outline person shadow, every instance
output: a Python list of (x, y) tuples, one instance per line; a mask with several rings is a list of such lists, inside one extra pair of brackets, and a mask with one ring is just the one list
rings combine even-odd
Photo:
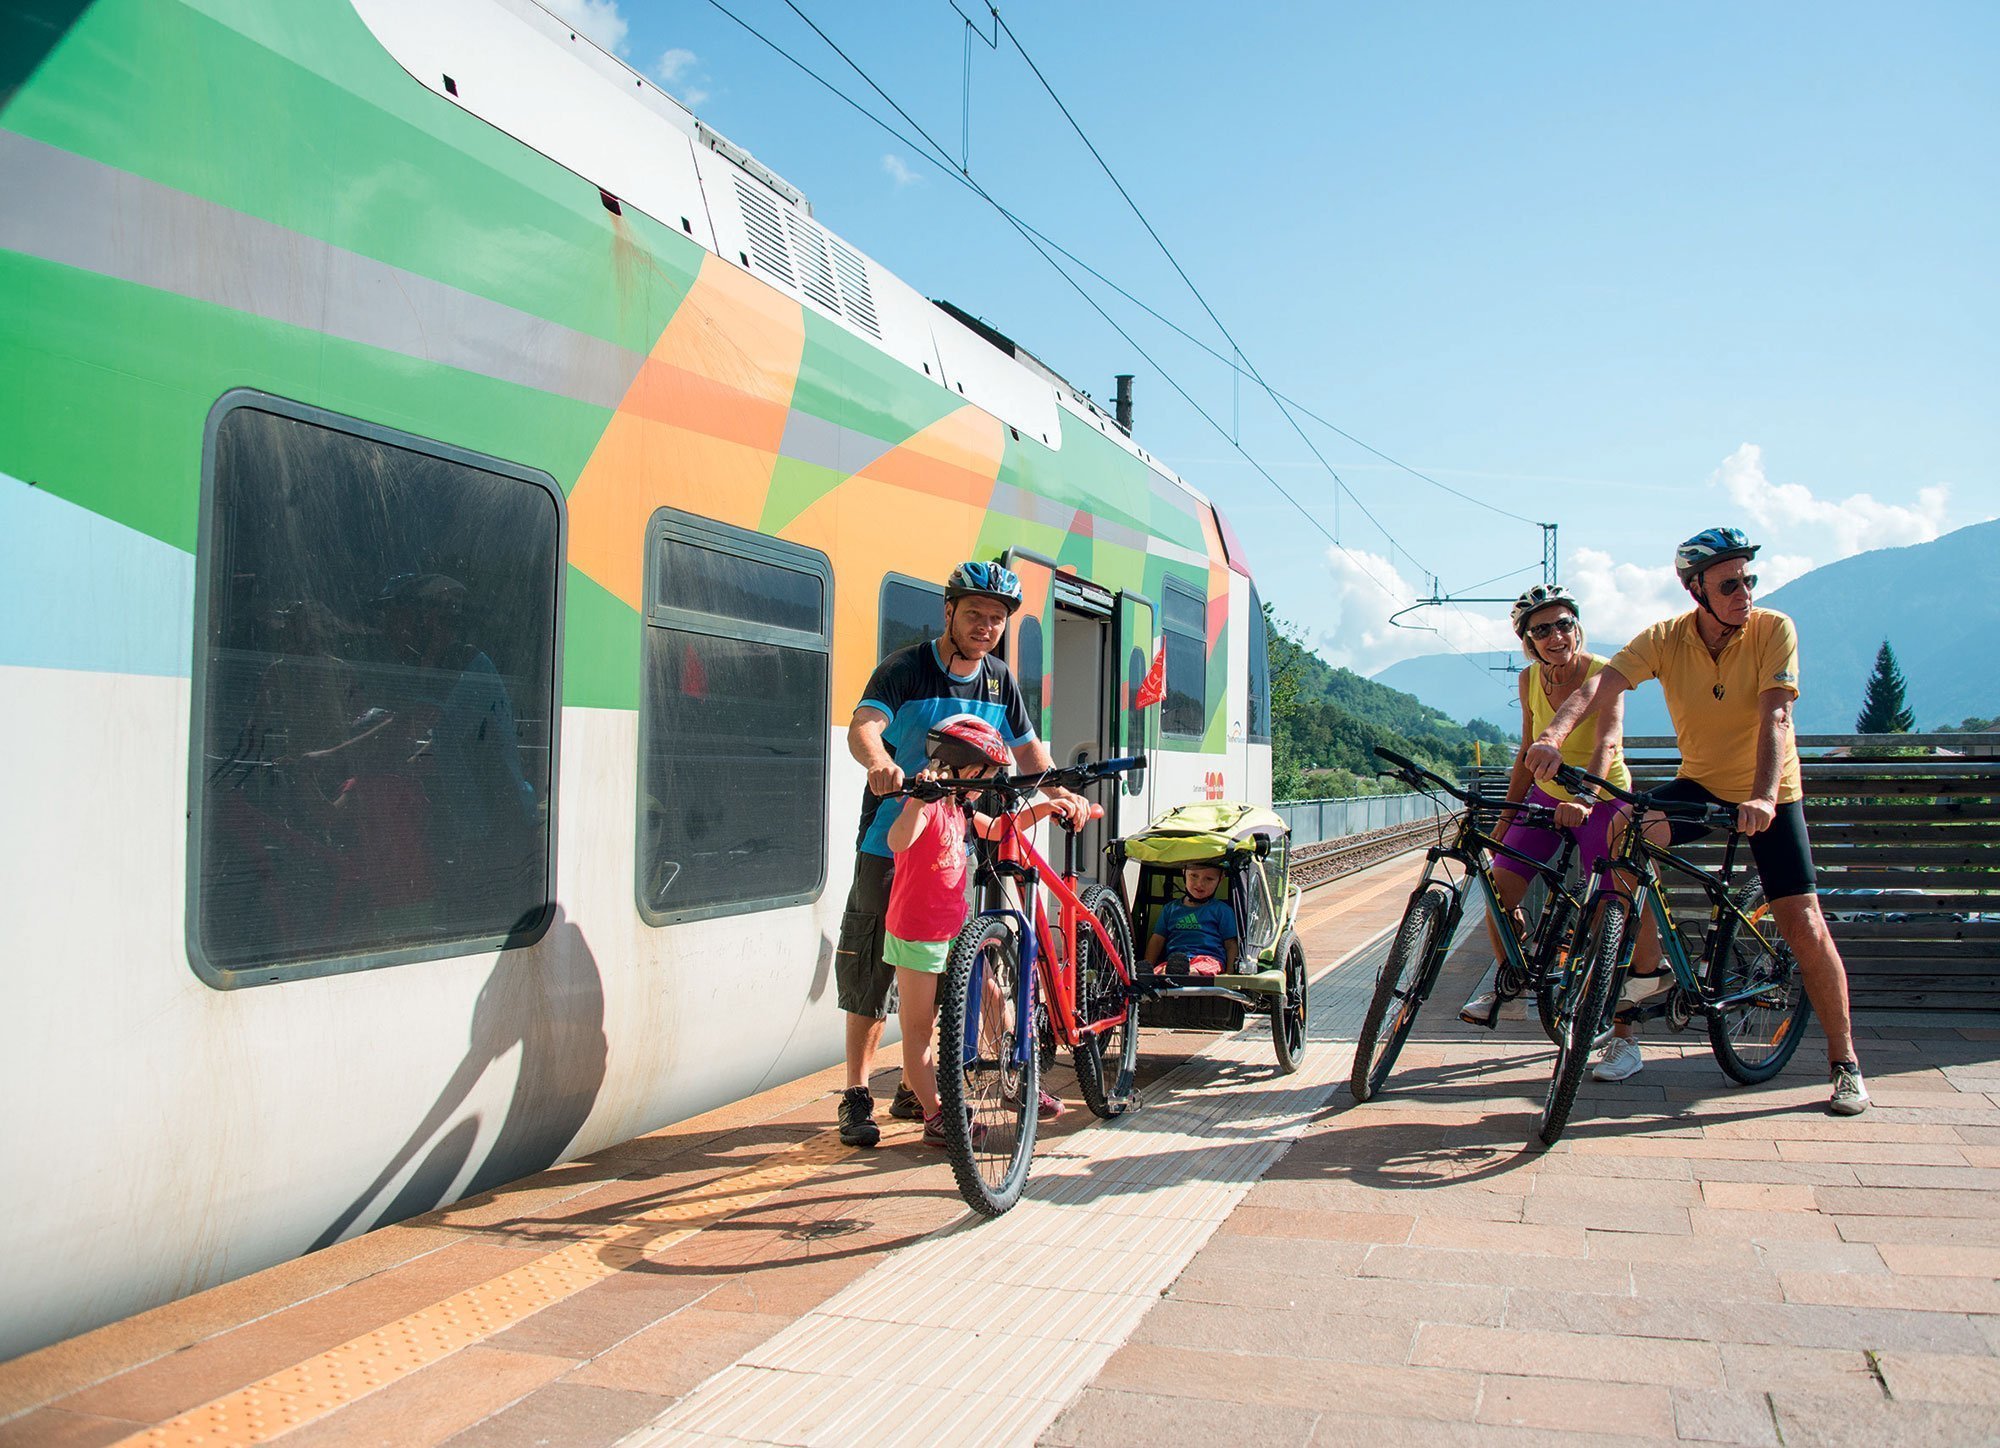
[[(605, 1080), (608, 1062), (602, 975), (582, 931), (559, 908), (538, 942), (500, 953), (474, 1007), (465, 1053), (431, 1106), (379, 1172), (316, 1237), (307, 1250), (317, 1250), (345, 1238), (365, 1218), (370, 1229), (406, 1219), (452, 1201), (475, 1196), (555, 1164), (589, 1116)], [(513, 1090), (496, 1135), (462, 1189), (453, 1191), (471, 1159), (483, 1125), (478, 1113), (459, 1113), (488, 1070), (518, 1045), (520, 1049)], [(384, 1195), (419, 1157), (422, 1161), (385, 1203)]]

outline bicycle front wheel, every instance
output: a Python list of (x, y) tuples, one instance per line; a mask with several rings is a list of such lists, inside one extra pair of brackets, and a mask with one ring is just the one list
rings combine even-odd
[(1538, 1135), (1543, 1144), (1553, 1146), (1561, 1137), (1571, 1113), (1574, 1100), (1600, 1030), (1609, 1011), (1611, 987), (1617, 976), (1630, 919), (1630, 907), (1623, 899), (1607, 898), (1600, 905), (1596, 919), (1585, 940), (1580, 963), (1573, 961), (1557, 1006), (1557, 1022), (1561, 1034)]
[[(1121, 1115), (1132, 1105), (1139, 1043), (1136, 1003), (1127, 994), (1126, 985), (1096, 936), (1086, 927), (1077, 932), (1077, 1008), (1079, 1032), (1073, 1055), (1080, 1091), (1088, 1108), (1101, 1119)], [(1101, 884), (1085, 887), (1078, 898), (1100, 924), (1129, 971), (1134, 960), (1131, 928), (1123, 905), (1116, 893)], [(1114, 1018), (1118, 1023), (1094, 1033), (1086, 1028)]]
[(1422, 888), (1409, 904), (1388, 957), (1381, 971), (1356, 1045), (1349, 1087), (1356, 1102), (1366, 1102), (1382, 1089), (1436, 978), (1446, 944), (1441, 935), (1453, 901), (1451, 890), (1435, 882)]
[(1031, 991), (1024, 988), (1020, 943), (1012, 920), (982, 916), (969, 922), (953, 942), (939, 999), (939, 1092), (947, 1154), (962, 1197), (975, 1212), (998, 1217), (1017, 1201), (1028, 1178), (1037, 1127), (1040, 1074)]
[(1751, 883), (1735, 902), (1755, 929), (1747, 929), (1728, 917), (1720, 928), (1727, 932), (1725, 943), (1708, 969), (1707, 992), (1714, 999), (1731, 1002), (1708, 1010), (1708, 1029), (1712, 1048), (1722, 1070), (1739, 1084), (1758, 1084), (1781, 1072), (1803, 1039), (1807, 1003), (1802, 974), (1788, 946), (1779, 935), (1760, 884)]

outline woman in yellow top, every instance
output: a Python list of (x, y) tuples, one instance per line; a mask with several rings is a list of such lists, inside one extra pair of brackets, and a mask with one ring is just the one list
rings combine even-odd
[[(1512, 606), (1511, 621), (1530, 665), (1519, 674), (1522, 714), (1521, 747), (1514, 760), (1507, 793), (1508, 802), (1554, 809), (1556, 829), (1527, 824), (1511, 814), (1501, 840), (1505, 847), (1546, 863), (1554, 858), (1561, 844), (1558, 829), (1575, 837), (1581, 862), (1587, 869), (1610, 854), (1610, 835), (1623, 807), (1566, 789), (1551, 780), (1537, 784), (1521, 752), (1542, 733), (1563, 703), (1604, 666), (1606, 661), (1585, 651), (1586, 640), (1576, 599), (1558, 585), (1537, 585), (1523, 592)], [(1622, 752), (1622, 710), (1613, 702), (1569, 734), (1562, 747), (1563, 759), (1628, 790), (1631, 780)], [(1528, 867), (1504, 855), (1495, 855), (1495, 879), (1502, 907), (1511, 912), (1521, 904), (1533, 875)], [(1471, 1024), (1492, 1025), (1501, 999), (1496, 987), (1483, 990), (1465, 1003), (1460, 1016)], [(1488, 921), (1496, 961), (1504, 956), (1496, 925)]]

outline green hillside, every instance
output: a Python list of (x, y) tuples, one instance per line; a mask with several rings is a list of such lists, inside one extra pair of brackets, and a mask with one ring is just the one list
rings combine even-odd
[(1376, 763), (1371, 751), (1376, 744), (1400, 752), (1454, 779), (1481, 754), (1485, 763), (1502, 762), (1510, 753), (1512, 740), (1482, 719), (1463, 726), (1412, 696), (1332, 665), (1307, 648), (1289, 626), (1274, 618), (1267, 604), (1274, 761), (1273, 795), (1278, 799), (1327, 797), (1377, 792), (1394, 787), (1374, 778)]

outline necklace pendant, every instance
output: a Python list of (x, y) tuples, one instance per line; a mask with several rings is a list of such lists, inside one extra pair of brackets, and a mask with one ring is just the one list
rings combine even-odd
[(1724, 686), (1718, 682), (1713, 686), (1712, 691), (1713, 697), (1719, 701), (1723, 699), (1725, 693)]

